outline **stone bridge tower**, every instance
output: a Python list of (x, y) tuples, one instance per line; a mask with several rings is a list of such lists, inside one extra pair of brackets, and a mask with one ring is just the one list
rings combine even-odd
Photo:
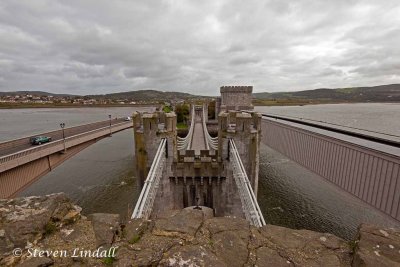
[(252, 104), (252, 94), (253, 86), (222, 86), (220, 89), (221, 96), (221, 100), (217, 101), (218, 107), (216, 108), (218, 111), (239, 110), (253, 110), (254, 108)]
[(162, 138), (167, 138), (167, 143), (166, 151), (167, 159), (167, 166), (171, 166), (172, 163), (177, 154), (176, 149), (176, 138), (177, 134), (176, 127), (176, 116), (174, 112), (168, 113), (161, 112), (145, 113), (134, 112), (132, 116), (134, 129), (135, 143), (136, 168), (139, 181), (139, 186), (142, 187), (149, 171), (154, 158), (157, 151), (158, 145), (161, 141)]
[[(142, 187), (155, 157), (162, 138), (167, 139), (166, 153), (167, 157), (160, 182), (156, 184), (157, 192), (153, 204), (151, 216), (155, 218), (171, 210), (177, 210), (198, 205), (212, 209), (215, 216), (231, 216), (244, 217), (244, 202), (242, 193), (244, 188), (238, 184), (238, 175), (244, 177), (242, 171), (238, 170), (237, 160), (230, 161), (230, 140), (234, 141), (241, 163), (248, 178), (255, 195), (258, 188), (259, 151), (261, 128), (261, 115), (252, 111), (252, 86), (222, 86), (221, 91), (220, 105), (215, 108), (219, 111), (218, 118), (218, 137), (211, 137), (208, 133), (207, 118), (204, 118), (204, 110), (207, 110), (207, 104), (193, 107), (194, 119), (188, 132), (189, 143), (183, 146), (177, 144), (186, 138), (177, 138), (176, 121), (176, 116), (174, 112), (168, 113), (159, 112), (151, 113), (133, 113), (135, 140), (136, 165), (139, 179), (139, 186)], [(193, 139), (197, 145), (192, 146)]]
[(221, 155), (222, 159), (229, 159), (228, 140), (232, 138), (235, 142), (247, 174), (254, 190), (257, 195), (258, 183), (259, 161), (259, 151), (261, 136), (261, 115), (255, 112), (240, 112), (243, 110), (251, 111), (255, 108), (252, 104), (252, 86), (222, 86), (220, 89), (221, 96), (220, 101), (217, 101), (218, 119), (219, 128), (218, 132), (219, 140), (219, 155)]

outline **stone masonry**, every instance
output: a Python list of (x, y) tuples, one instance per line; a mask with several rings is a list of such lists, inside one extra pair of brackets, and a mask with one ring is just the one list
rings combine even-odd
[(253, 86), (222, 86), (220, 89), (221, 96), (221, 100), (220, 107), (217, 107), (218, 111), (239, 110), (253, 110), (254, 108), (252, 104), (252, 94)]

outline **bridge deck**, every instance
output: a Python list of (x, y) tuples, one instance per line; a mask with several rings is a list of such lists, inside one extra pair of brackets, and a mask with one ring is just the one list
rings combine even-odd
[[(30, 143), (30, 137), (27, 137), (18, 139), (15, 140), (7, 141), (0, 143), (0, 157), (16, 153), (32, 147)], [(72, 136), (86, 132), (104, 127), (109, 126), (110, 121), (106, 120), (108, 121), (103, 121), (82, 125), (77, 126), (64, 129), (66, 138)], [(34, 136), (47, 136), (52, 138), (52, 142), (59, 140), (62, 140), (62, 130), (54, 130), (56, 131), (47, 132), (39, 134), (31, 135)], [(124, 119), (113, 119), (110, 124), (114, 125), (120, 123), (124, 121)]]
[(202, 121), (202, 118), (197, 116), (195, 122), (194, 130), (193, 133), (191, 149), (194, 150), (196, 155), (200, 155), (200, 150), (204, 150), (207, 149), (206, 146), (204, 132)]

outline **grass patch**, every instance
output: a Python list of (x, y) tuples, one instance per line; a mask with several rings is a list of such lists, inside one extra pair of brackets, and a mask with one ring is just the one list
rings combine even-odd
[(188, 127), (185, 123), (179, 122), (181, 123), (177, 123), (176, 127), (178, 128), (176, 129), (187, 129)]

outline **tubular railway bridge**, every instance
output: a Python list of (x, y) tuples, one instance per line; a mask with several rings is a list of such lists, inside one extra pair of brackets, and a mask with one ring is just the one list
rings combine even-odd
[(212, 209), (215, 216), (224, 216), (231, 215), (245, 218), (256, 226), (263, 226), (265, 222), (257, 201), (259, 158), (259, 148), (261, 142), (284, 155), (323, 178), (374, 207), (389, 216), (400, 222), (400, 138), (344, 128), (336, 125), (329, 125), (307, 120), (263, 114), (252, 111), (251, 100), (251, 87), (234, 86), (221, 88), (221, 98), (216, 109), (218, 120), (218, 135), (212, 137), (207, 129), (208, 111), (207, 105), (192, 105), (188, 133), (184, 138), (177, 135), (175, 112), (134, 113), (132, 122), (115, 121), (110, 127), (107, 121), (66, 129), (65, 147), (59, 131), (42, 134), (52, 136), (55, 141), (36, 147), (29, 147), (27, 138), (0, 143), (0, 198), (11, 197), (59, 164), (97, 140), (118, 131), (133, 127), (135, 143), (136, 166), (139, 180), (142, 190), (131, 218), (154, 218), (162, 215), (166, 211), (192, 207), (203, 209)]

